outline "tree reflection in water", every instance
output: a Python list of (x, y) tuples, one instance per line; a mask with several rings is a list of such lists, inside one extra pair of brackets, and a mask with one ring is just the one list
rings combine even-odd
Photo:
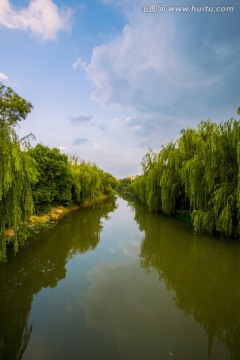
[(8, 263), (1, 266), (0, 271), (0, 285), (1, 289), (0, 304), (0, 360), (12, 360), (21, 359), (26, 348), (31, 335), (32, 327), (28, 320), (29, 315), (33, 298), (41, 289), (49, 287), (54, 288), (61, 279), (65, 278), (66, 274), (66, 270), (65, 266), (69, 258), (78, 253), (82, 253), (95, 248), (99, 241), (102, 228), (101, 221), (102, 218), (107, 218), (109, 212), (115, 211), (116, 206), (115, 199), (111, 199), (98, 204), (94, 206), (94, 211), (90, 208), (83, 209), (65, 218), (53, 229), (36, 236), (28, 247), (20, 250), (16, 258), (12, 255), (9, 259)]
[(141, 246), (141, 251), (140, 255), (142, 267), (148, 272), (156, 268), (160, 279), (164, 281), (170, 289), (175, 292), (175, 304), (186, 314), (192, 314), (197, 322), (205, 329), (208, 337), (208, 351), (210, 359), (213, 342), (215, 337), (228, 348), (232, 360), (240, 359), (240, 293), (240, 243), (232, 243), (219, 239), (194, 235), (191, 228), (179, 220), (148, 213), (140, 204), (132, 203), (135, 209), (135, 217), (140, 229), (146, 233)]

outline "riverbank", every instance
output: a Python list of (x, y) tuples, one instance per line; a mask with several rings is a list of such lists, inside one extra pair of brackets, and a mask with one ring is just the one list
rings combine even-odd
[[(93, 199), (84, 201), (82, 204), (74, 204), (70, 206), (66, 207), (60, 205), (60, 206), (53, 207), (46, 213), (31, 215), (29, 217), (26, 221), (23, 222), (18, 235), (21, 239), (21, 242), (24, 243), (29, 237), (33, 235), (49, 229), (57, 225), (60, 220), (64, 217), (70, 213), (78, 210), (82, 208), (90, 207), (103, 201), (110, 196), (105, 195), (101, 195), (101, 196)], [(14, 244), (15, 233), (14, 229), (5, 230), (5, 234), (8, 245)]]
[(103, 201), (109, 196), (105, 195), (102, 195), (102, 196), (89, 200), (84, 201), (82, 204), (75, 204), (67, 207), (61, 206), (53, 207), (49, 212), (45, 214), (35, 215), (31, 215), (29, 218), (28, 224), (29, 232), (39, 233), (41, 230), (49, 228), (55, 226), (58, 222), (60, 220), (65, 216), (71, 212), (79, 210), (79, 209), (88, 207), (93, 206), (98, 203)]

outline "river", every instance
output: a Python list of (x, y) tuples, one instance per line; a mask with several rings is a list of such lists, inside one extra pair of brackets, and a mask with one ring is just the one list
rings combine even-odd
[(10, 254), (8, 263), (0, 266), (0, 360), (6, 360), (143, 360), (160, 360), (175, 359), (184, 360), (229, 359), (240, 360), (240, 244), (210, 237), (194, 235), (191, 226), (179, 220), (154, 214), (147, 213), (144, 207), (118, 197), (115, 201), (109, 200), (90, 208), (86, 208), (68, 215), (54, 228), (35, 236), (27, 247), (20, 250), (16, 257)]

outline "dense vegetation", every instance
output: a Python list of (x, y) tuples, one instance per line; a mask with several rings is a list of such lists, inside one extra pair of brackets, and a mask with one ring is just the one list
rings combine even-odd
[(87, 200), (91, 200), (104, 194), (109, 196), (117, 186), (122, 191), (131, 188), (134, 193), (147, 206), (150, 211), (157, 211), (167, 214), (190, 214), (195, 232), (219, 233), (227, 237), (240, 236), (240, 122), (234, 119), (218, 124), (208, 121), (201, 122), (196, 130), (190, 128), (181, 131), (181, 137), (175, 142), (170, 142), (157, 153), (150, 150), (144, 157), (142, 162), (143, 174), (134, 180), (124, 179), (118, 183), (112, 175), (105, 172), (92, 163), (87, 163), (60, 153), (59, 149), (51, 149), (40, 144), (33, 148), (29, 144), (29, 135), (22, 139), (18, 138), (15, 128), (20, 121), (25, 120), (32, 108), (32, 104), (23, 99), (10, 88), (6, 87), (0, 83), (0, 262), (6, 260), (7, 244), (11, 239), (16, 253), (19, 246), (23, 244), (26, 236), (25, 225), (30, 214), (43, 211), (52, 206), (61, 205), (80, 204)]
[(32, 105), (20, 97), (11, 89), (0, 84), (0, 262), (6, 259), (6, 242), (8, 234), (6, 230), (14, 229), (15, 235), (13, 238), (14, 248), (17, 252), (18, 246), (22, 243), (23, 239), (20, 232), (20, 224), (33, 210), (33, 204), (31, 190), (31, 185), (36, 179), (36, 173), (32, 158), (25, 152), (21, 150), (21, 142), (16, 134), (15, 127), (19, 121), (24, 120), (29, 112), (31, 111)]
[(87, 163), (83, 161), (79, 162), (77, 158), (68, 158), (68, 156), (60, 153), (59, 149), (47, 147), (39, 144), (33, 149), (29, 143), (29, 135), (23, 139), (19, 139), (16, 132), (15, 127), (20, 121), (25, 120), (32, 108), (32, 104), (23, 99), (10, 88), (6, 87), (0, 83), (0, 262), (6, 261), (7, 252), (7, 243), (13, 243), (15, 252), (17, 252), (19, 245), (23, 244), (26, 237), (26, 228), (29, 215), (33, 213), (44, 211), (52, 206), (61, 205), (69, 205), (73, 203), (81, 204), (85, 201), (104, 195), (108, 195), (112, 193), (117, 184), (116, 179), (111, 175), (98, 168), (95, 164)]
[(60, 153), (59, 149), (55, 148), (51, 149), (38, 143), (37, 147), (29, 148), (27, 152), (35, 161), (37, 173), (37, 181), (32, 184), (32, 192), (36, 212), (43, 211), (53, 204), (69, 205), (71, 202), (71, 177), (67, 155)]
[(113, 192), (117, 185), (117, 180), (110, 174), (97, 167), (95, 164), (87, 163), (83, 161), (79, 162), (77, 158), (70, 158), (70, 169), (72, 185), (72, 198), (74, 202), (80, 204), (86, 200), (90, 200), (99, 196), (102, 194), (109, 195)]
[(130, 177), (125, 178), (119, 179), (118, 184), (117, 191), (121, 194), (131, 194), (131, 185), (132, 181)]
[(201, 233), (219, 233), (227, 237), (240, 236), (240, 122), (232, 118), (224, 123), (217, 124), (209, 120), (201, 122), (196, 130), (190, 128), (181, 131), (181, 137), (175, 142), (170, 142), (157, 153), (150, 150), (144, 157), (142, 162), (143, 174), (135, 179), (131, 186), (133, 191), (142, 203), (146, 204), (150, 211), (157, 211), (167, 214), (174, 214), (187, 213), (191, 214), (192, 223), (195, 231)]

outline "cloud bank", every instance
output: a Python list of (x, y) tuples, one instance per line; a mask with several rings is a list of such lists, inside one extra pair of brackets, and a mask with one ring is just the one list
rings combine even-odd
[[(128, 16), (128, 21), (124, 27), (121, 35), (112, 39), (108, 42), (95, 47), (92, 54), (91, 62), (84, 67), (88, 77), (95, 85), (95, 89), (91, 97), (100, 104), (105, 106), (116, 105), (131, 109), (139, 113), (155, 113), (163, 117), (167, 116), (180, 117), (196, 115), (203, 117), (210, 115), (219, 109), (219, 113), (227, 106), (233, 106), (238, 101), (236, 91), (240, 78), (238, 68), (240, 64), (240, 45), (238, 40), (240, 35), (237, 10), (230, 16), (226, 14), (222, 16), (211, 14), (170, 14), (166, 13), (150, 14), (141, 13), (141, 7), (128, 10), (124, 1), (118, 1)], [(103, 0), (106, 5), (113, 2), (109, 0)]]
[(55, 39), (59, 31), (68, 31), (70, 28), (70, 22), (71, 16), (73, 12), (71, 8), (66, 7), (59, 9), (55, 3), (51, 0), (32, 0), (27, 8), (21, 9), (15, 9), (11, 4), (9, 0), (0, 0), (0, 25), (1, 25), (10, 29), (15, 29), (29, 31), (34, 35), (44, 40), (51, 40)]

